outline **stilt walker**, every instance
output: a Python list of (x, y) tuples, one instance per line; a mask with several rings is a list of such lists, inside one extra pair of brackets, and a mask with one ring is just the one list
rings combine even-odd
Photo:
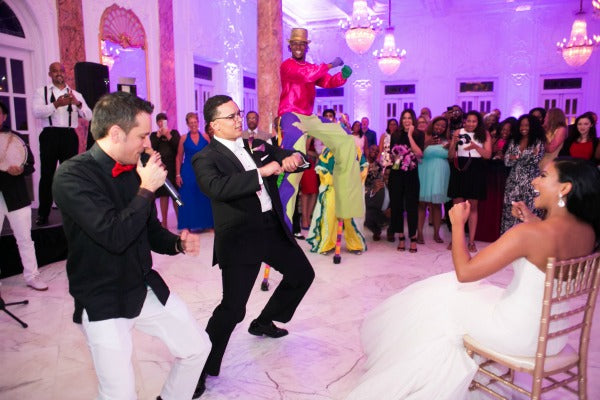
[(336, 241), (335, 252), (333, 260), (334, 264), (340, 264), (341, 262), (341, 244), (343, 228), (343, 219), (338, 219), (337, 236)]
[[(316, 86), (327, 88), (339, 87), (345, 84), (352, 71), (338, 56), (331, 63), (318, 65), (309, 63), (305, 60), (309, 42), (307, 29), (293, 28), (288, 40), (291, 57), (283, 62), (280, 68), (282, 89), (278, 113), (282, 134), (281, 148), (292, 149), (305, 153), (306, 147), (306, 134), (320, 140), (335, 156), (337, 161), (333, 184), (336, 189), (336, 217), (346, 219), (364, 215), (364, 198), (361, 187), (350, 183), (360, 178), (360, 169), (353, 137), (348, 135), (339, 125), (313, 115), (314, 102), (316, 94)], [(286, 222), (290, 228), (298, 190), (301, 174), (285, 174), (280, 187), (280, 195), (285, 211)], [(334, 75), (328, 74), (330, 69), (343, 66), (342, 70)]]

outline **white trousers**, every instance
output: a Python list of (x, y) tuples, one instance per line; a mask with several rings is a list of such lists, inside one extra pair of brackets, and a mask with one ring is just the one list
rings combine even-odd
[(206, 332), (202, 330), (189, 311), (186, 305), (175, 293), (171, 292), (166, 305), (162, 305), (150, 288), (139, 316), (133, 319), (119, 318), (90, 322), (87, 314), (84, 310), (82, 326), (93, 360), (99, 383), (98, 400), (137, 400), (132, 359), (132, 330), (134, 326), (141, 331), (161, 339), (175, 358), (174, 363), (160, 394), (163, 400), (186, 400), (191, 399), (202, 370), (211, 348), (211, 342)]
[(31, 237), (31, 216), (32, 214), (30, 205), (10, 212), (9, 213), (2, 192), (0, 192), (0, 229), (1, 231), (5, 216), (7, 217), (11, 228), (15, 237), (21, 260), (24, 269), (23, 274), (25, 280), (28, 281), (39, 275), (37, 261), (35, 251), (35, 247)]

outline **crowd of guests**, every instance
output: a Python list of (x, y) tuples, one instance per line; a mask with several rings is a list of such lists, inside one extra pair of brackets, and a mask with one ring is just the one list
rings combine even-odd
[[(365, 117), (351, 123), (346, 113), (337, 118), (334, 109), (324, 109), (323, 119), (340, 124), (355, 140), (359, 157), (365, 155), (363, 181), (366, 209), (364, 226), (372, 232), (374, 241), (381, 240), (383, 230), (387, 241), (396, 243), (397, 251), (418, 252), (417, 244), (425, 244), (424, 227), (426, 222), (433, 227), (433, 242), (444, 243), (440, 231), (446, 214), (453, 205), (468, 200), (471, 205), (467, 222), (468, 250), (477, 252), (475, 241), (479, 219), (479, 203), (494, 196), (502, 206), (492, 212), (498, 228), (493, 234), (494, 239), (519, 222), (511, 213), (513, 202), (522, 202), (540, 217), (543, 213), (533, 207), (535, 193), (529, 182), (539, 174), (541, 169), (558, 156), (568, 156), (600, 163), (600, 149), (596, 132), (597, 115), (593, 112), (587, 112), (577, 117), (574, 124), (567, 126), (565, 113), (559, 108), (546, 109), (537, 107), (517, 118), (511, 116), (502, 120), (498, 109), (484, 115), (476, 111), (465, 112), (455, 104), (433, 119), (429, 108), (423, 108), (418, 116), (412, 109), (403, 110), (399, 120), (391, 118), (378, 140), (375, 132), (369, 128), (369, 119)], [(157, 116), (158, 131), (152, 134), (152, 147), (161, 153), (166, 166), (180, 190), (184, 204), (177, 212), (179, 229), (201, 231), (213, 228), (211, 204), (199, 190), (193, 176), (187, 178), (190, 158), (209, 143), (211, 138), (199, 129), (197, 115), (189, 112), (185, 119), (190, 132), (180, 137), (178, 131), (167, 128), (165, 113)], [(311, 165), (302, 178), (294, 227), (296, 239), (312, 238), (314, 252), (329, 254), (335, 241), (335, 226), (328, 226), (327, 246), (315, 242), (315, 229), (323, 223), (318, 198), (333, 189), (326, 179), (332, 156), (318, 139), (308, 137), (306, 149), (307, 159)], [(268, 139), (273, 135), (258, 130), (258, 113), (247, 112), (244, 138)], [(354, 221), (345, 221), (344, 230), (356, 231), (355, 236), (362, 239), (347, 249), (360, 255), (367, 247)], [(164, 226), (167, 221), (168, 194), (158, 191)], [(492, 174), (499, 174), (500, 190), (489, 190)]]
[[(365, 196), (367, 207), (365, 226), (372, 231), (374, 241), (380, 240), (382, 230), (387, 226), (387, 240), (395, 242), (395, 234), (399, 232), (397, 249), (403, 252), (406, 248), (404, 230), (404, 215), (406, 215), (411, 252), (417, 252), (416, 244), (424, 244), (423, 228), (429, 213), (429, 222), (433, 227), (433, 241), (443, 243), (440, 233), (443, 214), (455, 204), (468, 200), (471, 206), (467, 222), (469, 251), (476, 252), (475, 237), (477, 232), (479, 202), (500, 195), (502, 207), (493, 215), (499, 227), (494, 239), (519, 222), (511, 213), (512, 203), (523, 202), (539, 216), (543, 213), (532, 206), (535, 194), (530, 182), (539, 174), (541, 169), (558, 156), (568, 156), (592, 161), (596, 165), (600, 163), (600, 151), (596, 131), (597, 115), (593, 112), (587, 112), (577, 117), (574, 124), (567, 126), (565, 113), (560, 108), (535, 108), (518, 118), (511, 117), (501, 120), (501, 112), (497, 109), (485, 115), (475, 111), (465, 112), (457, 105), (450, 107), (441, 115), (432, 119), (429, 108), (422, 109), (418, 118), (411, 109), (403, 110), (399, 122), (394, 118), (388, 120), (386, 129), (380, 138), (377, 154), (369, 152), (369, 176), (366, 181)], [(492, 174), (501, 174), (499, 190), (488, 190)], [(379, 190), (389, 191), (389, 202), (383, 200), (388, 194), (382, 195), (376, 203), (373, 199)], [(385, 217), (385, 211), (389, 208), (390, 219)]]

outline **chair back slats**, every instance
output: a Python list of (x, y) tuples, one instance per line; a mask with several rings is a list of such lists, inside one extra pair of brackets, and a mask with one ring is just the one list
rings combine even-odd
[[(540, 399), (541, 394), (557, 388), (562, 388), (578, 395), (579, 399), (587, 399), (587, 361), (593, 315), (600, 287), (600, 252), (586, 257), (561, 261), (552, 258), (548, 259), (545, 275), (544, 289), (537, 348), (533, 370), (522, 366), (529, 362), (526, 357), (518, 361), (512, 361), (501, 355), (496, 355), (484, 346), (480, 348), (473, 344), (470, 337), (464, 341), (470, 355), (481, 354), (489, 360), (481, 364), (478, 371), (493, 378), (491, 382), (503, 383), (535, 400)], [(561, 336), (568, 339), (574, 332), (578, 332), (578, 353), (573, 355), (573, 349), (566, 349), (555, 356), (547, 356), (548, 342)], [(515, 384), (514, 371), (529, 372), (533, 378), (530, 390)], [(485, 368), (491, 364), (499, 363), (508, 367), (509, 371), (507, 379)], [(474, 379), (470, 390), (477, 389), (485, 390), (498, 398), (504, 398), (489, 386)], [(576, 383), (576, 388), (569, 386)]]
[(553, 332), (550, 332), (545, 336), (549, 339), (562, 336), (566, 334), (568, 334), (574, 331), (581, 329), (584, 325), (583, 321), (579, 323), (575, 324), (563, 329), (558, 330)]

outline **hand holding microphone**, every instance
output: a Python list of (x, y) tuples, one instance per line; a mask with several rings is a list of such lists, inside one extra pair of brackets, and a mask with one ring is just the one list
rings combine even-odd
[(136, 170), (142, 181), (140, 187), (147, 189), (154, 192), (163, 185), (171, 197), (179, 207), (184, 205), (179, 194), (175, 187), (167, 178), (167, 172), (160, 159), (160, 153), (154, 151), (151, 155), (144, 151), (140, 156)]
[(154, 192), (165, 183), (167, 172), (161, 162), (159, 153), (155, 152), (150, 155), (144, 152), (140, 156), (136, 170), (141, 179), (140, 187), (148, 190)]

